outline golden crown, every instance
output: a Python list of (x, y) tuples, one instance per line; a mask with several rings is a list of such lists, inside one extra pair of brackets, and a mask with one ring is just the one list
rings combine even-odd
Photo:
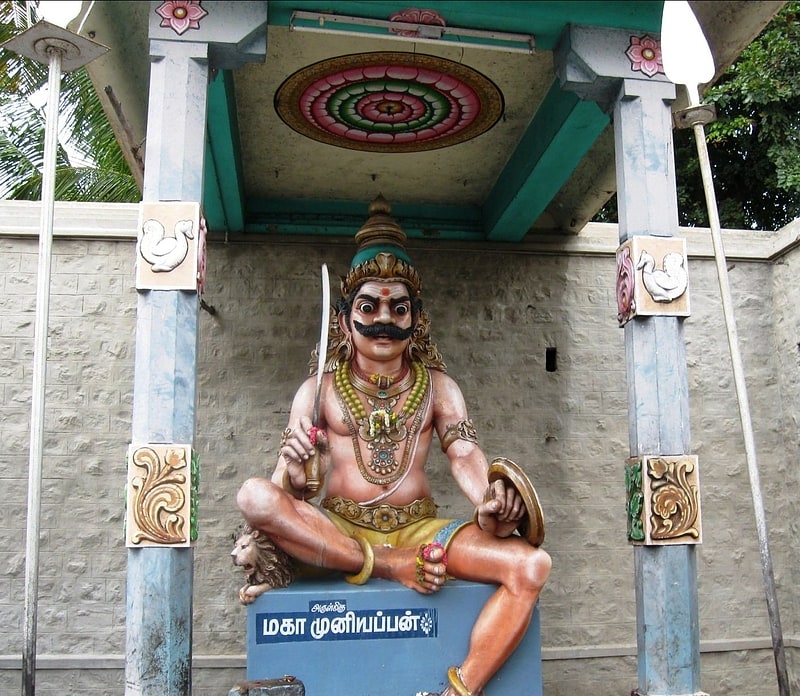
[(412, 265), (403, 245), (407, 238), (403, 230), (391, 215), (391, 206), (380, 193), (369, 205), (369, 217), (355, 237), (358, 246), (358, 250), (352, 261), (351, 269), (341, 282), (342, 293), (345, 297), (363, 283), (372, 280), (402, 282), (408, 286), (415, 298), (421, 293), (421, 278)]

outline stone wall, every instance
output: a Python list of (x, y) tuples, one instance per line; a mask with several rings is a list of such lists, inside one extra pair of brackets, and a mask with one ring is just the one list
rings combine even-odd
[[(435, 341), (463, 391), (487, 456), (509, 456), (530, 471), (544, 508), (554, 571), (541, 599), (545, 692), (550, 696), (628, 694), (636, 685), (636, 630), (632, 552), (625, 538), (623, 462), (629, 453), (623, 332), (616, 325), (613, 253), (573, 255), (434, 247), (413, 242), (408, 248), (422, 276)], [(43, 484), (39, 617), (40, 693), (106, 694), (120, 692), (124, 659), (126, 549), (123, 538), (123, 486), (130, 429), (136, 300), (132, 241), (56, 240), (54, 250)], [(228, 556), (238, 517), (233, 498), (244, 478), (271, 469), (294, 390), (305, 377), (318, 330), (320, 264), (327, 262), (334, 276), (346, 271), (353, 251), (351, 244), (253, 241), (210, 244), (206, 301), (213, 311), (201, 314), (196, 448), (201, 458), (200, 539), (195, 549), (194, 694), (224, 694), (244, 673), (245, 610), (235, 599), (241, 581)], [(704, 542), (697, 550), (704, 690), (714, 695), (762, 696), (772, 676), (769, 633), (749, 484), (715, 268), (711, 259), (691, 259), (692, 315), (686, 322), (693, 450), (700, 457)], [(798, 254), (795, 249), (776, 264), (738, 261), (731, 273), (740, 341), (746, 370), (783, 623), (791, 658), (797, 641), (796, 461), (800, 444), (798, 378)], [(4, 573), (0, 574), (0, 693), (18, 689), (23, 620), (24, 550), (37, 240), (0, 238), (0, 481), (5, 493), (0, 518)], [(445, 457), (436, 449), (430, 465), (443, 515), (472, 515), (450, 483)], [(557, 370), (545, 370), (546, 348), (557, 349)]]
[[(796, 248), (792, 253), (782, 257), (773, 265), (772, 304), (774, 342), (770, 349), (776, 353), (781, 405), (780, 426), (784, 434), (785, 447), (776, 465), (785, 472), (786, 480), (785, 492), (800, 490), (800, 472), (796, 464), (800, 459), (800, 254)], [(788, 557), (785, 561), (785, 573), (783, 577), (783, 588), (795, 588), (800, 586), (800, 547), (797, 543), (797, 516), (800, 511), (796, 495), (788, 494), (784, 518), (770, 521), (773, 526), (782, 526), (787, 537), (795, 542), (787, 545)], [(796, 636), (800, 633), (800, 595), (796, 592), (791, 592), (782, 621), (786, 631)], [(800, 221), (796, 220), (789, 227), (795, 238), (800, 234)], [(793, 665), (795, 674), (800, 668), (800, 662)]]

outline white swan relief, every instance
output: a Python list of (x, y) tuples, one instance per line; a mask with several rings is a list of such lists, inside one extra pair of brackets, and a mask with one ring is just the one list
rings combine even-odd
[(656, 269), (655, 260), (651, 254), (646, 251), (642, 251), (635, 269), (642, 270), (642, 277), (645, 288), (655, 302), (671, 302), (684, 294), (688, 286), (688, 275), (683, 254), (676, 252), (670, 252), (665, 255), (662, 262), (662, 269)]
[(183, 219), (175, 223), (172, 234), (167, 234), (163, 225), (157, 219), (148, 219), (142, 225), (139, 237), (139, 253), (151, 266), (152, 272), (170, 272), (179, 266), (187, 256), (188, 250), (188, 239), (194, 239), (192, 220)]

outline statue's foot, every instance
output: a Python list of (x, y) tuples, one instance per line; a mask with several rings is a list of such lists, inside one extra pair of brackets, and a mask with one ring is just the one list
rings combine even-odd
[(454, 666), (449, 668), (447, 676), (450, 683), (448, 687), (442, 692), (437, 694), (432, 692), (417, 692), (415, 696), (486, 696), (484, 691), (473, 692), (468, 689), (464, 683), (460, 668)]
[(447, 676), (450, 684), (440, 696), (485, 696), (485, 692), (481, 691), (470, 691), (464, 682), (460, 667), (453, 666), (449, 668)]
[(440, 590), (446, 580), (446, 551), (441, 544), (434, 543), (415, 548), (400, 548), (379, 546), (375, 546), (375, 568), (380, 570), (373, 574), (377, 577), (381, 577), (398, 582), (408, 588), (424, 594), (430, 594)]

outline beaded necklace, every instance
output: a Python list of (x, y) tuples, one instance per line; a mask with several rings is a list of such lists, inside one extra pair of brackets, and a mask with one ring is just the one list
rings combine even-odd
[[(380, 485), (390, 484), (398, 480), (408, 466), (408, 460), (411, 449), (407, 444), (413, 438), (419, 426), (420, 405), (429, 393), (429, 375), (427, 369), (419, 362), (412, 363), (413, 370), (397, 383), (384, 389), (356, 375), (348, 362), (344, 361), (337, 367), (334, 378), (335, 391), (343, 407), (346, 422), (351, 433), (356, 459), (362, 476), (369, 482)], [(359, 438), (366, 443), (372, 455), (366, 465), (361, 456)], [(411, 391), (399, 412), (394, 410), (402, 393), (410, 387)], [(402, 461), (398, 462), (395, 457), (400, 442), (405, 442)], [(366, 394), (366, 400), (372, 410), (369, 414), (356, 391)]]

